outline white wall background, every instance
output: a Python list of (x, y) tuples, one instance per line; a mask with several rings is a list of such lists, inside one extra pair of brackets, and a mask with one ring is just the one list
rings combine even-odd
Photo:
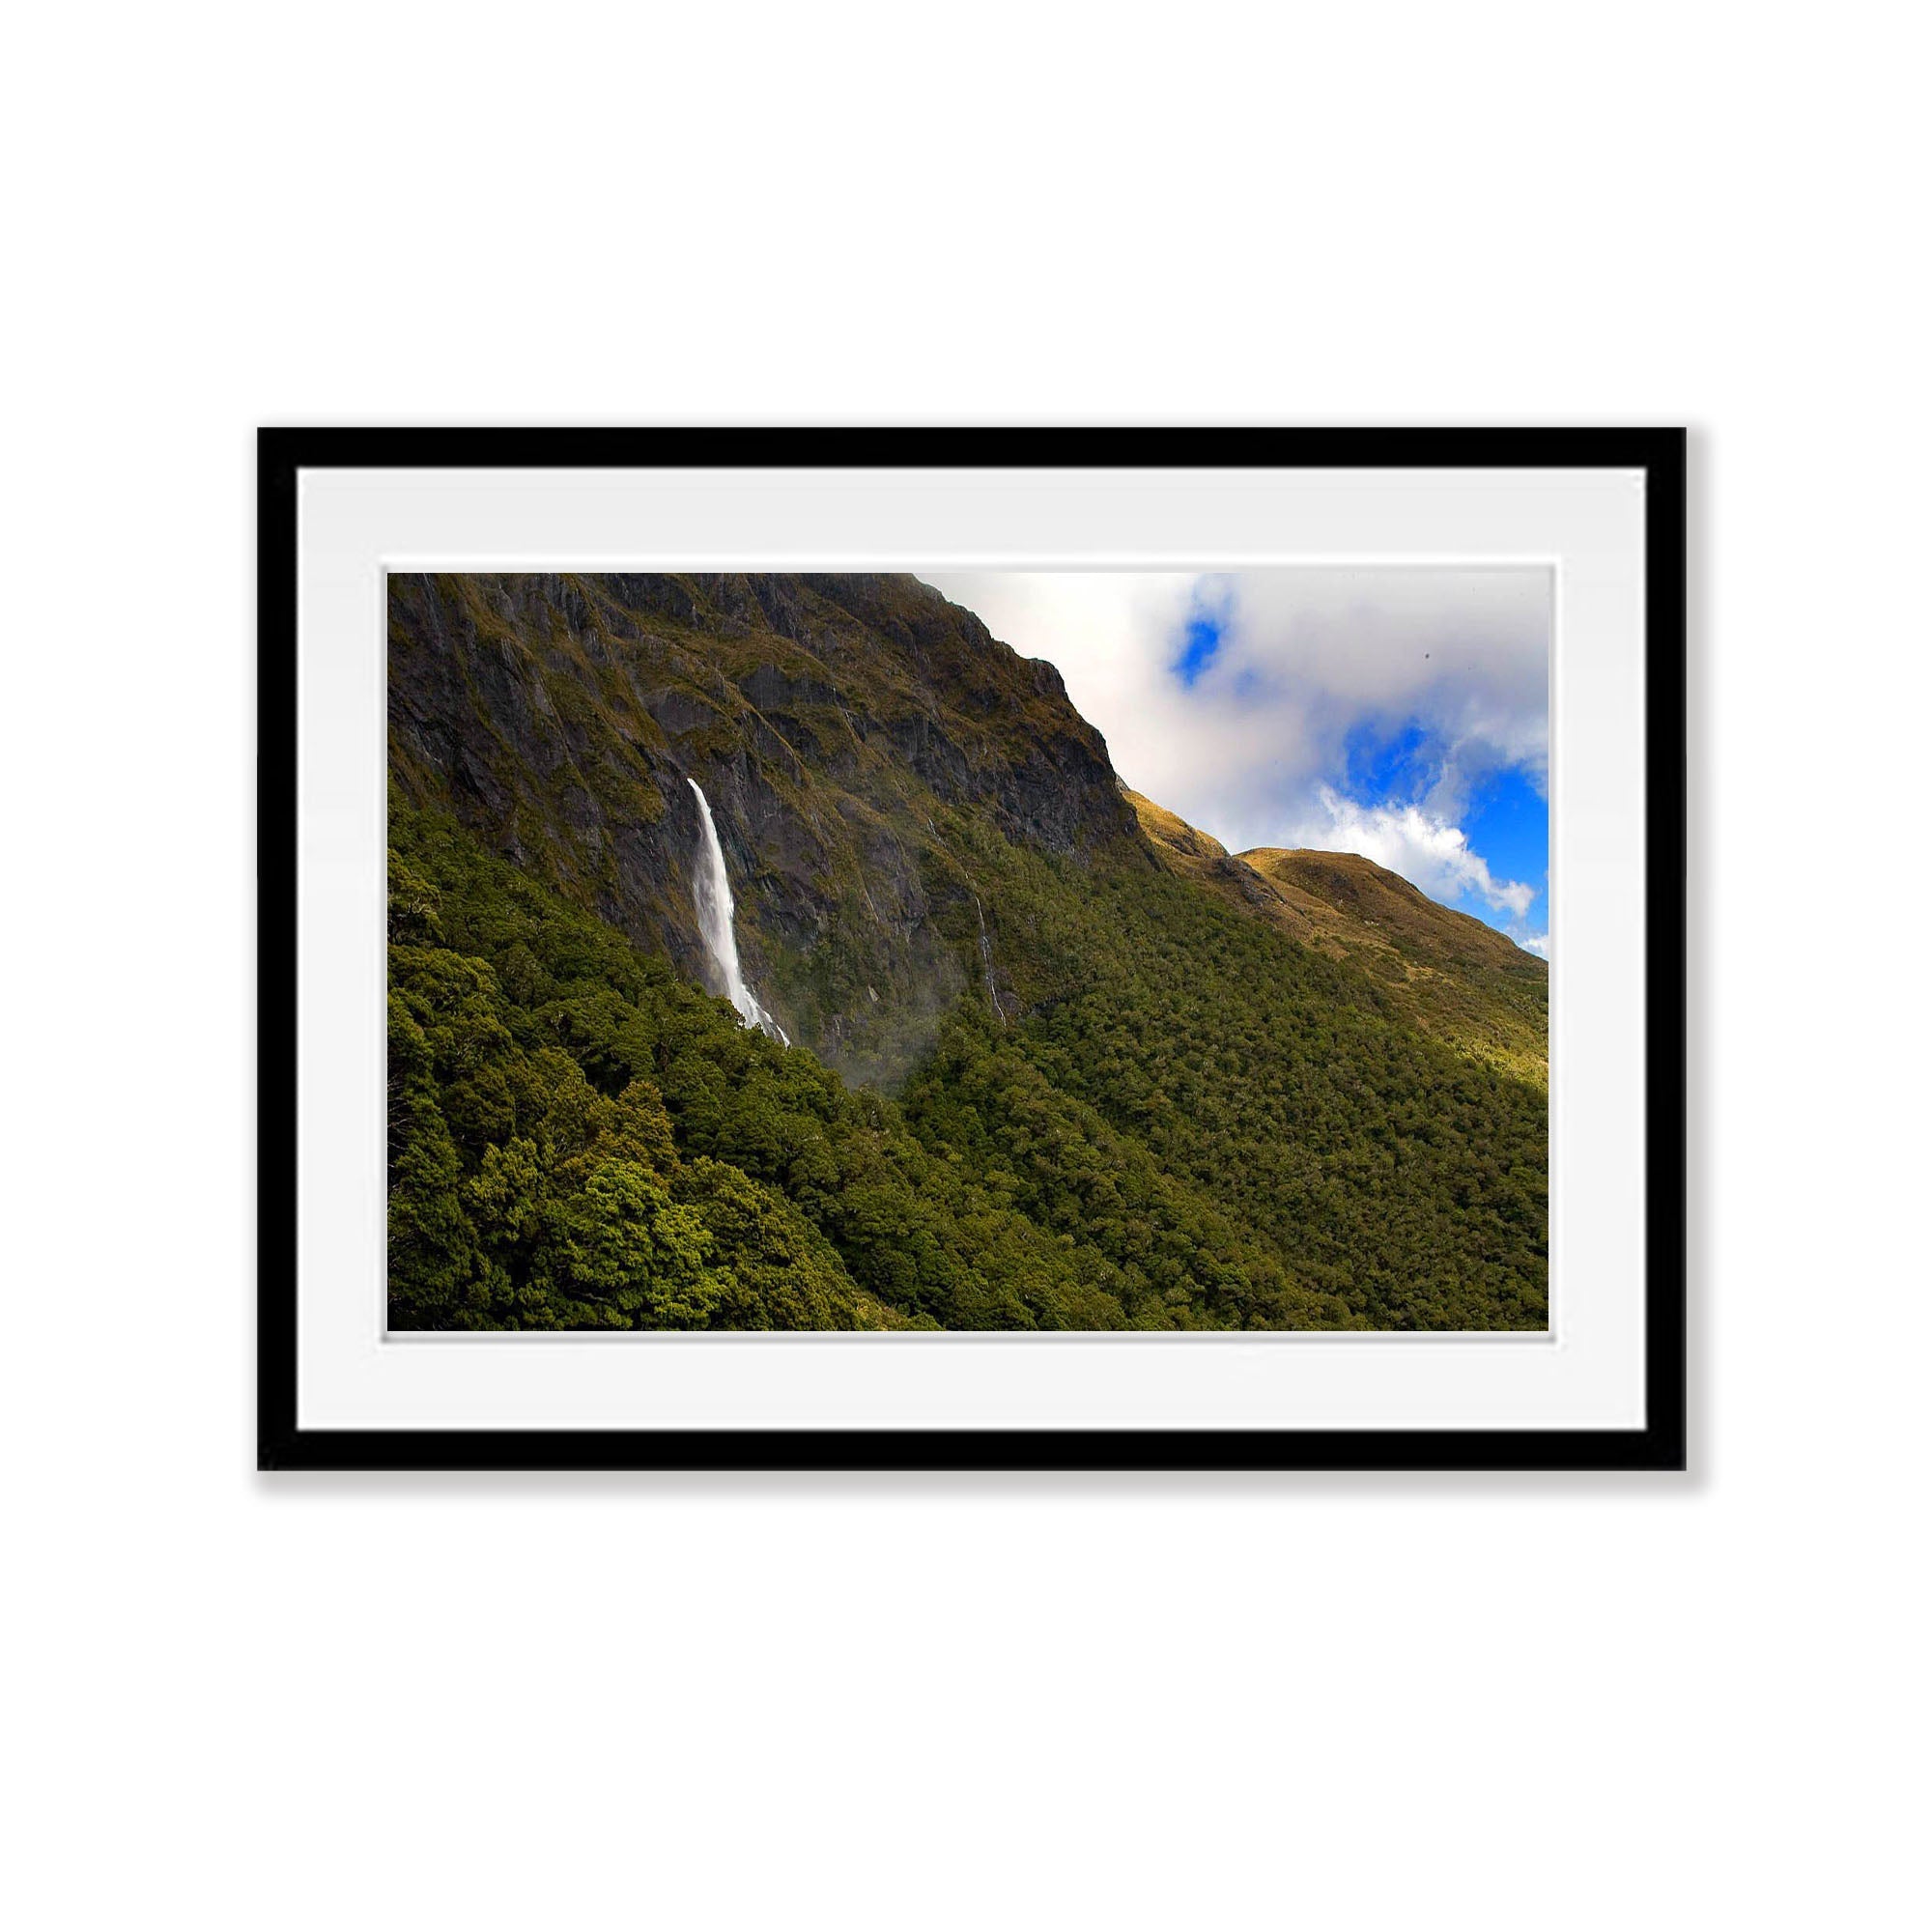
[[(1759, 12), (1690, 6), (1069, 10), (976, 8), (41, 8), (11, 25), (5, 89), (6, 895), (5, 1331), (7, 1774), (0, 1903), (20, 1926), (1514, 1926), (1901, 1924), (1923, 1908), (1924, 1717), (1925, 1080), (1926, 336), (1922, 21), (1901, 7)], [(251, 428), (259, 421), (1688, 422), (1694, 426), (1695, 1474), (1687, 1481), (266, 1481), (251, 1474)]]

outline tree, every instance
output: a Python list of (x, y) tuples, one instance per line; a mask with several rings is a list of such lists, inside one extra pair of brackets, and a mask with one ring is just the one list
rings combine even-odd
[(562, 1292), (577, 1299), (600, 1304), (620, 1319), (617, 1325), (701, 1327), (731, 1285), (726, 1275), (709, 1265), (714, 1243), (697, 1210), (674, 1204), (659, 1179), (631, 1160), (604, 1160), (595, 1165), (582, 1190), (565, 1201), (556, 1213), (548, 1253), (550, 1277)]

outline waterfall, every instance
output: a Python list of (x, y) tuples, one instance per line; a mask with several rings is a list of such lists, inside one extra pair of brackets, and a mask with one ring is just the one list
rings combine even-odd
[(991, 948), (982, 908), (977, 895), (975, 896), (976, 913), (979, 920), (980, 951), (989, 1004), (1004, 1027), (1008, 1022), (997, 988)]
[(694, 882), (694, 901), (702, 937), (723, 990), (747, 1028), (757, 1028), (788, 1047), (788, 1037), (758, 1001), (742, 975), (735, 940), (733, 904), (724, 855), (707, 797), (695, 780), (688, 780), (699, 805), (703, 838)]

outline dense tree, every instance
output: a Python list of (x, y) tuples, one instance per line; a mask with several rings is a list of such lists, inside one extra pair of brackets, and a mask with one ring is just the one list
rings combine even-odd
[(1009, 942), (1002, 1011), (969, 993), (943, 1017), (896, 1095), (850, 1088), (810, 1052), (742, 1029), (732, 1012), (438, 816), (392, 804), (389, 1067), (391, 1317), (399, 1327), (1542, 1327), (1547, 1306), (1544, 1094), (1414, 1030), (1368, 975), (1294, 944), (1179, 879), (1123, 860), (1081, 864), (952, 828), (977, 875), (999, 882), (994, 914)]

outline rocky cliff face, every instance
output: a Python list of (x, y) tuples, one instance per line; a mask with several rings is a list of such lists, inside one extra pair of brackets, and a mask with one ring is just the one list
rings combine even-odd
[(1024, 942), (1000, 926), (998, 876), (1028, 851), (1082, 862), (1104, 850), (1145, 847), (1097, 733), (1075, 713), (1052, 666), (1020, 658), (965, 611), (911, 578), (895, 576), (393, 576), (389, 582), (389, 713), (391, 778), (412, 802), (445, 809), (497, 848), (697, 980), (707, 971), (691, 892), (700, 832), (688, 777), (709, 796), (738, 903), (737, 934), (749, 976), (790, 1033), (853, 1077), (890, 1079), (918, 1050), (932, 1020), (971, 982), (998, 987), (1001, 956)]

